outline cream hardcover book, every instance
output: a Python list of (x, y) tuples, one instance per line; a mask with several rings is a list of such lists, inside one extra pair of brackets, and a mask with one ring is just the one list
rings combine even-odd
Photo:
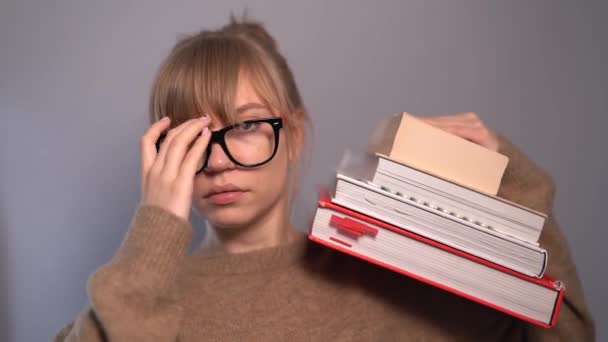
[(381, 154), (396, 161), (460, 185), (487, 194), (496, 195), (498, 190), (508, 162), (508, 157), (426, 123), (409, 113), (406, 112), (394, 115), (379, 122), (372, 133), (368, 146), (368, 152)]

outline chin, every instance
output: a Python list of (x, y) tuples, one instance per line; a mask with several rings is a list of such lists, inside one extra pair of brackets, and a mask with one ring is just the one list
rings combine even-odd
[(244, 208), (240, 206), (233, 206), (231, 207), (226, 206), (222, 207), (215, 207), (206, 211), (204, 215), (211, 225), (218, 229), (234, 229), (244, 227), (250, 223), (255, 215), (248, 210), (249, 208)]
[[(213, 226), (218, 229), (235, 229), (246, 228), (257, 220), (262, 218), (270, 213), (276, 206), (280, 200), (280, 197), (272, 198), (274, 197), (257, 196), (254, 198), (248, 194), (235, 201), (225, 204), (213, 203), (207, 199), (202, 198), (198, 201), (197, 206), (198, 212)], [(268, 203), (268, 205), (260, 205), (263, 203)]]
[(198, 213), (214, 227), (220, 229), (237, 229), (250, 224), (255, 218), (261, 209), (249, 201), (238, 201), (233, 203), (221, 205), (211, 203), (204, 199), (200, 199), (196, 206)]

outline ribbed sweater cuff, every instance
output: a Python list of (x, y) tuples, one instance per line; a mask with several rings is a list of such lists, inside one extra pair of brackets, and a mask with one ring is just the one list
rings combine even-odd
[(139, 206), (132, 220), (127, 234), (115, 258), (113, 263), (125, 266), (125, 270), (130, 277), (140, 283), (144, 283), (153, 287), (163, 287), (175, 277), (180, 265), (187, 253), (193, 234), (191, 223), (162, 208), (154, 206)]

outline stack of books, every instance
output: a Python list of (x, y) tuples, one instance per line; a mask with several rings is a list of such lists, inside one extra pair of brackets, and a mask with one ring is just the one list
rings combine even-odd
[(381, 121), (371, 135), (367, 151), (346, 151), (337, 170), (334, 187), (321, 194), (308, 238), (316, 242), (424, 282), (548, 329), (556, 323), (565, 288), (562, 282), (545, 275), (548, 259), (547, 253), (538, 243), (547, 215), (496, 196), (508, 161), (507, 157), (432, 126), (407, 113), (401, 113)]

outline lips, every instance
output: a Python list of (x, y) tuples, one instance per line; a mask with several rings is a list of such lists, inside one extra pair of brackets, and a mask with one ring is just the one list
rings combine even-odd
[(239, 200), (246, 191), (232, 184), (223, 184), (225, 185), (213, 186), (209, 192), (204, 195), (204, 198), (217, 205), (223, 205), (233, 203)]

